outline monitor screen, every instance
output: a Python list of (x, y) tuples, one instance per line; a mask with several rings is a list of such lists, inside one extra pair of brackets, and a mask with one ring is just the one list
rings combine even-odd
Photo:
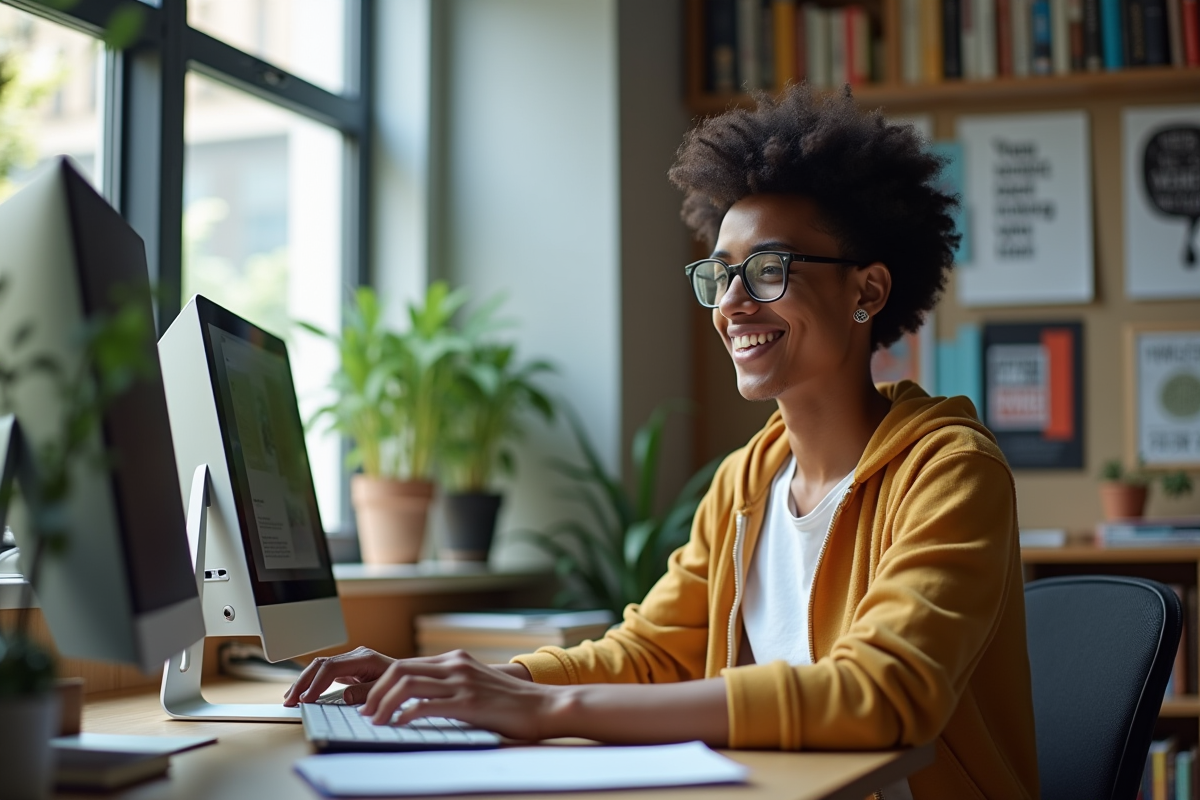
[(336, 597), (336, 588), (317, 503), (286, 348), (281, 340), (203, 298), (197, 298), (206, 352), (217, 398), (216, 403), (246, 553), (256, 604), (263, 605)]

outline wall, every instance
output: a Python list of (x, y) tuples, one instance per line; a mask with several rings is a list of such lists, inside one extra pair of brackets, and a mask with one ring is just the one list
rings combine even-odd
[[(1090, 114), (1093, 173), (1093, 214), (1097, 299), (1089, 305), (1010, 308), (968, 309), (957, 303), (953, 281), (935, 313), (938, 338), (953, 339), (957, 326), (965, 322), (1082, 320), (1084, 324), (1084, 365), (1085, 469), (1057, 471), (1019, 470), (1016, 476), (1021, 527), (1061, 527), (1074, 531), (1090, 530), (1101, 515), (1096, 481), (1103, 462), (1123, 455), (1124, 417), (1124, 324), (1135, 321), (1200, 320), (1200, 301), (1132, 302), (1124, 297), (1124, 256), (1120, 125), (1121, 108), (1133, 99), (1097, 95), (1069, 104), (1051, 96), (1028, 101), (994, 100), (985, 95), (977, 101), (933, 111), (936, 137), (952, 138), (957, 116), (964, 113), (994, 113), (1081, 108)], [(698, 312), (693, 318), (696, 398), (704, 411), (696, 426), (697, 461), (743, 443), (772, 410), (765, 405), (752, 405), (741, 399), (733, 387), (733, 368), (713, 333), (707, 315)], [(1200, 514), (1200, 489), (1189, 498), (1170, 501), (1158, 494), (1151, 499), (1148, 515)], [(1137, 105), (1159, 105), (1195, 101), (1176, 91), (1139, 94)]]

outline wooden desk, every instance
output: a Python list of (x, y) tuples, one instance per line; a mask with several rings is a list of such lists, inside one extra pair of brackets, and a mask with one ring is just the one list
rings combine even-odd
[[(174, 756), (169, 777), (142, 784), (105, 797), (127, 800), (284, 800), (292, 798), (314, 799), (321, 797), (292, 768), (294, 761), (311, 753), (299, 724), (188, 722), (168, 719), (160, 707), (157, 696), (140, 692), (92, 699), (84, 708), (83, 723), (85, 731), (150, 735), (212, 735), (218, 737), (218, 744)], [(874, 791), (933, 762), (933, 745), (910, 750), (862, 753), (799, 753), (724, 751), (726, 755), (750, 767), (750, 783), (745, 785), (578, 794), (585, 800), (648, 800), (738, 797), (747, 800), (861, 800)], [(205, 690), (211, 700), (219, 702), (267, 702), (281, 697), (286, 684), (225, 683)], [(512, 800), (520, 796), (510, 795), (471, 795), (476, 800)], [(96, 798), (90, 794), (57, 794), (55, 798)]]

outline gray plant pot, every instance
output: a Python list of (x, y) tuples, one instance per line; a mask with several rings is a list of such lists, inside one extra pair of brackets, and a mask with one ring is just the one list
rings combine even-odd
[(497, 517), (503, 497), (499, 494), (479, 492), (461, 493), (449, 493), (444, 496), (446, 524), (446, 536), (439, 555), (446, 560), (486, 562), (495, 533)]
[(57, 734), (59, 703), (58, 693), (51, 691), (42, 694), (0, 697), (0, 786), (5, 800), (43, 800), (50, 797), (54, 772), (53, 754), (50, 743), (51, 738)]

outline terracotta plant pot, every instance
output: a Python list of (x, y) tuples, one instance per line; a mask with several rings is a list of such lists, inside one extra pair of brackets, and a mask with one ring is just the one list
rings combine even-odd
[(1107, 521), (1141, 518), (1144, 513), (1148, 492), (1148, 486), (1128, 484), (1117, 481), (1108, 481), (1101, 484), (1100, 489), (1101, 500), (1104, 516)]
[(450, 560), (461, 561), (486, 562), (495, 531), (498, 512), (502, 501), (502, 495), (482, 492), (448, 493), (444, 498), (446, 517), (446, 541), (439, 551), (441, 557)]
[(351, 479), (351, 497), (356, 513), (359, 541), (363, 563), (376, 564), (414, 563), (419, 560), (426, 531), (428, 514), (434, 491), (434, 483), (427, 481), (405, 481), (383, 478), (374, 478), (356, 474)]
[(51, 691), (39, 694), (0, 698), (0, 784), (5, 800), (40, 800), (50, 797), (53, 775), (53, 758), (50, 741), (57, 733), (59, 722), (59, 699), (57, 693)]

